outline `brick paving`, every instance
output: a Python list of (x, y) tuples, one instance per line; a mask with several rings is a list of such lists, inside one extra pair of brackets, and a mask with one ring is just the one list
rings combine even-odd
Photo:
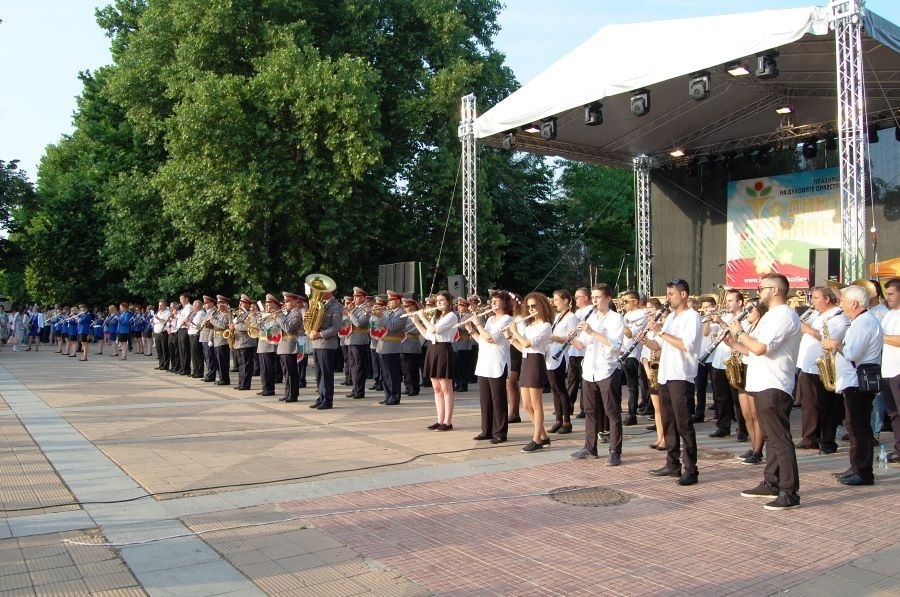
[[(378, 406), (375, 392), (365, 400), (336, 399), (333, 411), (310, 411), (311, 389), (301, 391), (301, 402), (291, 405), (153, 370), (156, 360), (138, 356), (125, 362), (94, 355), (87, 364), (43, 351), (36, 353), (0, 353), (0, 506), (11, 509), (0, 522), (0, 594), (197, 595), (513, 595), (727, 595), (900, 595), (900, 522), (895, 515), (900, 468), (890, 467), (873, 487), (851, 488), (836, 484), (829, 473), (846, 468), (846, 446), (830, 457), (799, 451), (802, 508), (788, 512), (765, 512), (762, 501), (740, 497), (738, 492), (759, 482), (762, 468), (714, 458), (712, 449), (741, 453), (748, 444), (706, 438), (714, 423), (698, 425), (698, 440), (711, 458), (700, 460), (700, 484), (682, 489), (670, 478), (651, 478), (645, 471), (662, 465), (665, 454), (648, 450), (644, 426), (627, 427), (622, 467), (604, 467), (603, 460), (571, 461), (567, 456), (584, 441), (579, 421), (572, 436), (554, 436), (552, 448), (533, 455), (519, 452), (530, 437), (530, 424), (512, 425), (509, 444), (495, 446), (473, 441), (479, 422), (476, 392), (458, 395), (453, 433), (432, 433), (423, 428), (435, 419), (430, 391), (393, 408)], [(122, 478), (142, 491), (170, 493), (117, 506), (49, 506), (72, 501), (87, 478), (97, 482), (86, 487), (123, 487)], [(630, 501), (616, 506), (580, 507), (551, 500), (546, 493), (567, 486), (600, 486), (627, 492)], [(119, 547), (79, 546), (63, 541), (77, 538), (96, 545), (111, 536)], [(69, 460), (91, 449), (83, 475)], [(56, 428), (82, 443), (55, 443)], [(125, 497), (93, 489), (92, 500)], [(200, 534), (194, 539), (170, 539), (186, 532)]]

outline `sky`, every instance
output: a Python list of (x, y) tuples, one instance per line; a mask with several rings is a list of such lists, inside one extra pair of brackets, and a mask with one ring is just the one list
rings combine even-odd
[[(78, 72), (96, 69), (111, 62), (108, 39), (96, 23), (94, 12), (97, 7), (110, 4), (112, 0), (0, 0), (0, 53), (6, 65), (0, 87), (0, 160), (7, 162), (17, 158), (31, 181), (35, 181), (38, 164), (47, 145), (57, 143), (63, 135), (72, 133), (72, 118), (81, 89)], [(768, 0), (557, 0), (551, 4), (544, 0), (505, 0), (499, 19), (501, 31), (495, 40), (495, 47), (504, 54), (518, 81), (524, 84), (606, 25), (685, 17), (706, 16), (759, 10), (824, 5), (826, 1)], [(900, 24), (900, 0), (869, 0), (865, 6), (893, 22)]]

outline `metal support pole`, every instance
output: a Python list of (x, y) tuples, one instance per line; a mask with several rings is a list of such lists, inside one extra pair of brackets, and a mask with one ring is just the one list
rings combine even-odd
[(864, 7), (862, 0), (831, 0), (829, 6), (835, 35), (838, 108), (839, 158), (842, 231), (841, 236), (841, 281), (845, 283), (866, 276), (864, 271), (866, 252), (865, 223), (865, 208), (868, 189), (868, 151), (865, 132), (866, 120), (864, 79), (861, 38), (861, 18)]
[(651, 247), (650, 172), (651, 160), (646, 156), (637, 156), (633, 162), (635, 199), (636, 265), (638, 292), (649, 297), (652, 290)]
[(477, 294), (477, 170), (476, 145), (474, 125), (476, 118), (476, 98), (473, 93), (462, 97), (461, 103), (461, 119), (457, 134), (461, 140), (462, 180), (462, 255), (463, 271), (468, 287), (468, 294)]

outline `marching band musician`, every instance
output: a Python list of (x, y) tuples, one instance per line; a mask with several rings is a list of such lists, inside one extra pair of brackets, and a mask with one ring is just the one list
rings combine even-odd
[(888, 280), (885, 286), (885, 297), (889, 311), (882, 320), (882, 324), (884, 335), (884, 345), (882, 357), (882, 372), (886, 415), (891, 419), (894, 441), (893, 449), (887, 456), (887, 461), (891, 463), (900, 463), (900, 413), (898, 413), (898, 402), (900, 402), (900, 278), (895, 277)]
[[(567, 357), (567, 377), (566, 382), (569, 406), (569, 412), (574, 414), (574, 407), (578, 399), (579, 391), (582, 385), (582, 371), (581, 367), (584, 351), (570, 344)], [(579, 322), (584, 321), (593, 308), (590, 297), (590, 289), (583, 287), (579, 287), (574, 291), (575, 315)], [(577, 418), (585, 418), (586, 415), (582, 397)]]
[[(628, 414), (623, 424), (629, 426), (637, 424), (637, 415), (639, 402), (646, 402), (647, 383), (645, 377), (641, 375), (641, 366), (639, 362), (640, 351), (636, 349), (629, 352), (622, 368), (629, 391)], [(639, 305), (639, 294), (635, 291), (627, 291), (622, 296), (624, 327), (624, 339), (622, 345), (622, 352), (628, 352), (634, 342), (634, 338), (646, 325), (646, 311)]]
[(577, 319), (570, 309), (571, 305), (571, 296), (566, 289), (558, 289), (553, 292), (552, 303), (557, 312), (551, 325), (549, 344), (545, 357), (548, 379), (551, 389), (556, 420), (549, 433), (567, 434), (572, 432), (571, 417), (573, 413), (573, 406), (570, 402), (566, 384), (567, 369), (566, 364), (566, 355), (569, 347), (565, 346), (569, 340), (570, 333), (578, 323)]
[(131, 321), (133, 314), (127, 302), (120, 303), (120, 309), (117, 321), (117, 353), (120, 349), (121, 353), (120, 360), (127, 360), (128, 347), (128, 343), (131, 333)]
[(607, 284), (596, 284), (591, 289), (591, 298), (595, 309), (587, 319), (578, 324), (579, 335), (571, 343), (585, 351), (582, 367), (583, 386), (582, 391), (586, 415), (585, 422), (585, 443), (583, 448), (571, 455), (573, 459), (598, 458), (597, 444), (598, 440), (600, 411), (605, 411), (610, 423), (609, 454), (606, 466), (617, 466), (621, 463), (622, 443), (621, 390), (621, 371), (618, 365), (618, 359), (623, 342), (625, 325), (623, 316), (610, 309), (612, 290)]
[(79, 311), (77, 318), (77, 331), (82, 351), (82, 357), (78, 360), (83, 361), (88, 361), (88, 344), (92, 338), (91, 325), (93, 321), (93, 314), (87, 310), (87, 304), (81, 303), (78, 305)]
[[(649, 445), (650, 449), (661, 451), (666, 451), (666, 443), (664, 429), (661, 416), (658, 382), (658, 369), (653, 374), (651, 362), (654, 354), (646, 344), (642, 342), (640, 360), (648, 380), (648, 388), (650, 405), (648, 411), (654, 419), (654, 424), (647, 426), (647, 430), (656, 432), (656, 441)], [(646, 317), (652, 320), (663, 307), (658, 299), (652, 297), (647, 300), (645, 309)], [(646, 335), (651, 340), (655, 338), (655, 332), (648, 331)], [(654, 365), (658, 367), (658, 360)], [(655, 382), (651, 383), (655, 378)]]
[(509, 342), (501, 331), (512, 322), (513, 302), (511, 295), (507, 291), (498, 290), (491, 292), (489, 299), (492, 313), (482, 325), (481, 317), (475, 317), (469, 320), (466, 325), (479, 347), (475, 373), (478, 377), (481, 418), (481, 433), (475, 436), (474, 440), (490, 440), (492, 444), (506, 443), (508, 432), (508, 402), (506, 384), (506, 379), (509, 366)]
[(297, 361), (298, 345), (298, 337), (303, 331), (303, 314), (300, 308), (300, 295), (291, 292), (283, 291), (282, 312), (275, 317), (282, 330), (282, 338), (278, 344), (276, 352), (282, 367), (284, 378), (284, 392), (279, 401), (290, 402), (297, 402), (299, 397), (300, 377)]
[(379, 330), (380, 322), (380, 317), (373, 316), (377, 307), (381, 314), (386, 304), (386, 297), (380, 297), (371, 296), (367, 298), (367, 303), (370, 308), (369, 324), (370, 352), (369, 368), (367, 372), (367, 378), (373, 379), (373, 385), (368, 388), (369, 390), (384, 391), (383, 381), (381, 355), (378, 349), (380, 342)]
[(218, 385), (225, 386), (230, 385), (230, 349), (228, 341), (225, 336), (225, 331), (231, 326), (230, 299), (225, 295), (216, 295), (217, 305), (217, 310), (210, 315), (209, 323), (213, 330), (212, 340), (214, 357), (220, 381), (214, 382)]
[(870, 296), (865, 287), (852, 285), (841, 290), (840, 306), (851, 323), (842, 340), (834, 339), (822, 340), (823, 349), (836, 350), (836, 391), (844, 396), (847, 427), (850, 437), (850, 469), (835, 475), (840, 483), (849, 486), (874, 485), (873, 462), (873, 448), (874, 441), (870, 422), (873, 400), (878, 390), (861, 384), (859, 368), (864, 370), (870, 366), (877, 368), (880, 375), (884, 337), (883, 330), (877, 318), (869, 309)]
[(91, 327), (94, 343), (98, 344), (97, 354), (103, 355), (104, 321), (101, 308), (97, 308), (93, 313), (93, 320)]
[(237, 355), (238, 371), (238, 383), (233, 389), (240, 391), (250, 390), (252, 379), (253, 365), (256, 355), (257, 340), (249, 336), (247, 323), (250, 312), (252, 301), (248, 295), (241, 293), (239, 301), (239, 311), (233, 319), (233, 346)]
[(346, 366), (349, 372), (352, 390), (346, 395), (351, 398), (360, 399), (365, 398), (366, 368), (366, 362), (369, 357), (369, 347), (370, 343), (369, 334), (369, 310), (366, 299), (368, 294), (361, 287), (353, 287), (352, 304), (347, 309), (347, 316), (350, 326), (350, 334), (346, 337), (347, 355), (347, 361)]
[(282, 304), (273, 294), (267, 294), (265, 298), (265, 315), (261, 316), (259, 325), (260, 332), (257, 344), (257, 355), (260, 371), (261, 391), (256, 393), (261, 396), (275, 396), (275, 376), (277, 365), (277, 344), (269, 343), (267, 333), (264, 329), (263, 322), (272, 317), (282, 308)]
[(177, 339), (177, 328), (176, 323), (180, 307), (178, 302), (172, 301), (169, 306), (169, 318), (166, 325), (169, 356), (169, 373), (177, 373), (180, 362), (180, 354)]
[[(453, 392), (467, 392), (472, 369), (472, 357), (473, 353), (472, 349), (473, 341), (466, 326), (459, 326), (457, 329), (457, 337), (453, 342), (453, 349), (456, 360), (456, 369), (455, 376), (453, 380)], [(456, 300), (457, 308), (457, 319), (460, 321), (470, 316), (470, 305), (468, 299), (461, 297)]]
[(209, 320), (216, 309), (216, 305), (215, 298), (208, 295), (203, 295), (203, 316), (198, 323), (200, 327), (198, 338), (203, 350), (204, 370), (203, 382), (212, 383), (216, 381), (218, 366), (213, 346), (214, 330)]
[[(717, 312), (717, 298), (707, 295), (700, 298), (700, 311), (701, 317), (706, 319), (701, 328), (701, 334), (700, 355), (708, 354), (711, 344), (720, 332), (720, 326), (709, 319)], [(712, 355), (704, 361), (698, 361), (698, 373), (695, 379), (695, 405), (693, 415), (694, 423), (704, 423), (707, 397), (707, 390), (710, 379), (710, 359)]]
[[(404, 394), (411, 396), (420, 395), (420, 367), (422, 344), (422, 337), (410, 317), (407, 321), (404, 338), (401, 343), (401, 369), (405, 387)], [(405, 313), (409, 314), (419, 309), (418, 303), (413, 298), (403, 297), (402, 303)]]
[(416, 311), (410, 316), (419, 332), (431, 342), (425, 357), (424, 376), (432, 381), (438, 424), (435, 431), (449, 431), (453, 429), (452, 421), (455, 399), (453, 385), (457, 364), (452, 345), (459, 319), (453, 309), (453, 298), (449, 291), (440, 290), (435, 297), (436, 309), (429, 318), (421, 311)]
[[(738, 391), (740, 405), (747, 427), (751, 448), (740, 457), (742, 464), (753, 465), (760, 464), (763, 459), (763, 450), (765, 439), (759, 420), (754, 395), (747, 393), (743, 388)], [(750, 337), (756, 337), (756, 329), (759, 322), (768, 309), (762, 303), (756, 302), (750, 310), (745, 320), (747, 325), (742, 327)], [(746, 374), (749, 363), (749, 355), (741, 354), (742, 372), (741, 378), (746, 380)]]
[(790, 429), (790, 415), (793, 404), (792, 392), (794, 386), (796, 359), (801, 339), (799, 317), (787, 303), (786, 298), (789, 287), (788, 279), (782, 274), (770, 273), (761, 277), (758, 289), (759, 303), (768, 309), (756, 326), (753, 336), (745, 332), (741, 322), (733, 321), (729, 324), (730, 334), (723, 341), (734, 350), (749, 356), (745, 385), (745, 392), (753, 397), (761, 430), (766, 440), (766, 461), (763, 480), (757, 487), (740, 492), (743, 497), (777, 497), (763, 506), (768, 510), (784, 510), (799, 507), (799, 476), (795, 450)]
[[(520, 407), (522, 399), (519, 381), (522, 365), (522, 353), (514, 344), (510, 343), (510, 360), (506, 383), (507, 396), (509, 404), (508, 423), (511, 424), (522, 422), (520, 415)], [(526, 316), (525, 309), (520, 296), (514, 293), (510, 293), (513, 308), (512, 313), (513, 319), (521, 318)]]
[(55, 352), (58, 353), (63, 354), (64, 331), (64, 324), (65, 320), (68, 316), (68, 307), (64, 307), (58, 311), (52, 323), (56, 340), (58, 350)]
[[(305, 327), (303, 325), (298, 331), (298, 345), (297, 349), (298, 357), (297, 361), (298, 365), (299, 389), (307, 388), (307, 371), (309, 360), (309, 356), (312, 352), (308, 338), (306, 335)], [(303, 320), (305, 321), (309, 310), (309, 302), (307, 297), (303, 294), (299, 295), (298, 304)], [(280, 377), (280, 366), (276, 373), (276, 383), (281, 383)]]
[(69, 315), (66, 321), (67, 353), (68, 357), (73, 357), (77, 356), (78, 342), (78, 314), (75, 306), (70, 309)]
[(158, 301), (157, 310), (153, 317), (153, 334), (157, 350), (158, 366), (154, 369), (161, 370), (168, 369), (169, 365), (169, 357), (168, 353), (166, 324), (168, 320), (169, 314), (168, 308), (166, 302), (162, 299)]
[(152, 352), (153, 348), (153, 319), (154, 313), (152, 307), (148, 304), (144, 311), (144, 327), (143, 336), (144, 352), (145, 356), (153, 356)]
[(181, 306), (176, 319), (177, 340), (179, 357), (179, 363), (177, 367), (177, 373), (181, 375), (191, 375), (191, 351), (187, 332), (192, 319), (193, 311), (189, 295), (186, 293), (182, 293), (179, 298)]
[[(651, 341), (645, 336), (644, 341), (650, 349), (660, 351), (658, 377), (661, 419), (665, 436), (667, 453), (666, 466), (649, 471), (652, 476), (678, 476), (676, 483), (682, 487), (698, 483), (697, 447), (691, 407), (694, 390), (693, 382), (697, 373), (697, 355), (701, 339), (700, 314), (689, 307), (688, 298), (690, 292), (688, 283), (684, 279), (676, 278), (666, 284), (666, 296), (671, 310), (663, 324), (652, 322), (648, 324), (648, 329), (655, 332), (655, 338)], [(681, 442), (684, 442), (683, 466), (680, 458)]]
[(802, 449), (817, 449), (824, 454), (834, 453), (838, 448), (835, 438), (840, 407), (839, 399), (835, 392), (824, 387), (816, 361), (823, 356), (824, 351), (821, 344), (824, 325), (828, 326), (829, 337), (838, 340), (842, 339), (849, 325), (849, 320), (841, 312), (835, 292), (830, 287), (816, 286), (810, 289), (811, 316), (805, 322), (801, 319), (802, 336), (798, 352), (797, 365), (800, 370), (797, 381), (797, 397), (802, 409), (801, 438), (795, 447)]
[(519, 382), (522, 401), (533, 422), (533, 436), (531, 442), (521, 449), (525, 452), (535, 452), (551, 444), (545, 428), (542, 398), (543, 387), (546, 381), (546, 370), (545, 353), (549, 341), (551, 324), (553, 317), (552, 307), (549, 300), (543, 293), (533, 292), (526, 296), (525, 303), (528, 313), (527, 317), (509, 327), (506, 332), (512, 346), (518, 348), (522, 354), (521, 375)]
[(386, 303), (379, 317), (379, 326), (387, 332), (380, 339), (378, 343), (378, 352), (381, 358), (382, 376), (385, 399), (379, 403), (389, 406), (398, 405), (400, 401), (402, 380), (402, 371), (400, 362), (402, 334), (406, 323), (400, 317), (402, 313), (401, 303), (402, 295), (394, 291), (387, 291)]
[(131, 339), (135, 354), (140, 354), (144, 352), (143, 345), (143, 331), (145, 322), (143, 310), (140, 304), (133, 305), (133, 313), (131, 335)]
[[(343, 386), (352, 387), (348, 339), (351, 327), (347, 316), (348, 310), (352, 308), (354, 303), (352, 295), (343, 296), (343, 309), (341, 327), (338, 333), (339, 341), (339, 345), (342, 357), (344, 377)], [(347, 397), (354, 397), (348, 393)]]
[(320, 329), (309, 334), (309, 339), (315, 355), (315, 371), (318, 396), (314, 404), (316, 409), (321, 410), (331, 409), (333, 405), (334, 388), (335, 353), (339, 348), (339, 339), (338, 332), (341, 327), (343, 309), (340, 303), (334, 299), (332, 292), (323, 291), (320, 298), (324, 303), (321, 307), (323, 314)]
[[(188, 336), (191, 353), (191, 362), (192, 366), (191, 377), (202, 379), (204, 376), (204, 348), (202, 323), (207, 313), (202, 300), (198, 299), (193, 302), (192, 309), (193, 314), (188, 327)], [(208, 330), (205, 335), (208, 342)]]
[[(726, 372), (725, 362), (731, 355), (731, 349), (725, 342), (721, 342), (713, 354), (711, 376), (713, 387), (713, 397), (716, 402), (716, 409), (718, 414), (717, 429), (708, 436), (714, 438), (730, 437), (732, 421), (736, 419), (738, 428), (737, 441), (747, 441), (748, 437), (746, 423), (740, 404), (738, 391), (729, 384)], [(727, 312), (722, 315), (715, 314), (709, 317), (711, 322), (720, 325), (723, 329), (729, 326), (743, 309), (744, 305), (743, 294), (738, 290), (730, 289), (725, 292), (725, 308)], [(747, 324), (744, 325), (745, 332)]]

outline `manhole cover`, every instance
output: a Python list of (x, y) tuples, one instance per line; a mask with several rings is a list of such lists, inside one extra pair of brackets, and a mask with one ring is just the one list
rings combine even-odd
[(698, 448), (698, 460), (726, 460), (734, 458), (735, 454), (731, 452), (723, 450), (707, 448)]
[(630, 500), (630, 496), (624, 492), (609, 488), (603, 487), (592, 487), (569, 486), (552, 489), (548, 494), (550, 498), (556, 501), (575, 506), (588, 506), (592, 507), (601, 506), (612, 506), (626, 503)]

